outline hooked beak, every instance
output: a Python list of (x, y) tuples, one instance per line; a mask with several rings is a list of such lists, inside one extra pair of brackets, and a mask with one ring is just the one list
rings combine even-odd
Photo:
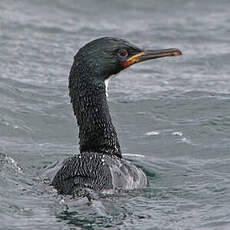
[(147, 60), (159, 58), (173, 56), (178, 56), (182, 55), (182, 53), (179, 49), (173, 48), (169, 49), (155, 50), (149, 50), (143, 51), (130, 57), (125, 61), (121, 64), (125, 67), (127, 67), (133, 64), (145, 61)]

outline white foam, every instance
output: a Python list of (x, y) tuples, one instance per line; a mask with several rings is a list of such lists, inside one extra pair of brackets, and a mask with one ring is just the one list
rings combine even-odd
[(172, 135), (179, 136), (183, 136), (183, 133), (179, 131), (174, 131), (176, 132), (172, 132)]
[(121, 154), (124, 156), (137, 157), (143, 157), (144, 159), (145, 155), (139, 154), (125, 153)]
[(151, 131), (146, 133), (145, 134), (145, 135), (150, 136), (159, 135), (160, 132), (156, 131)]

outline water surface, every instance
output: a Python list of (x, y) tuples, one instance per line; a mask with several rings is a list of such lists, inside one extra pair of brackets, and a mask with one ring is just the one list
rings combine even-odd
[[(97, 0), (93, 1), (35, 0), (1, 0), (0, 5), (0, 146), (0, 229), (8, 230), (15, 229), (131, 229), (188, 230), (196, 229), (209, 230), (230, 229), (230, 83), (230, 48), (229, 44), (230, 4), (228, 0), (216, 1), (212, 0), (200, 1), (173, 0), (155, 1), (121, 0), (109, 1)], [(109, 197), (100, 197), (91, 203), (84, 199), (72, 200), (68, 197), (63, 200), (49, 187), (40, 184), (37, 174), (50, 163), (66, 158), (73, 153), (78, 153), (78, 132), (69, 99), (67, 85), (69, 71), (75, 53), (86, 42), (101, 36), (112, 36), (124, 38), (144, 48), (180, 48), (184, 55), (180, 57), (160, 59), (136, 65), (121, 74), (109, 84), (109, 103), (114, 121), (125, 156), (144, 169), (149, 179), (149, 187), (142, 190), (126, 192)]]

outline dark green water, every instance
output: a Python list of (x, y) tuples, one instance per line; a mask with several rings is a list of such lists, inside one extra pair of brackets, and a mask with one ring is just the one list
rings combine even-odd
[[(230, 22), (230, 1), (169, 0), (157, 1), (119, 0), (111, 1), (97, 0), (93, 1), (35, 0), (0, 0), (0, 153), (0, 230), (23, 229), (66, 229), (111, 229), (208, 230), (230, 230), (230, 75), (230, 39)], [(117, 76), (109, 85), (109, 103), (114, 123), (118, 133), (124, 156), (143, 168), (147, 174), (150, 182), (149, 187), (142, 190), (126, 192), (108, 197), (101, 197), (90, 203), (85, 199), (74, 199), (58, 197), (50, 187), (41, 184), (38, 179), (39, 172), (49, 164), (65, 158), (72, 153), (78, 153), (78, 132), (68, 96), (67, 81), (74, 54), (86, 42), (101, 36), (112, 36), (124, 38), (144, 48), (180, 48), (184, 56), (151, 61), (134, 66)]]

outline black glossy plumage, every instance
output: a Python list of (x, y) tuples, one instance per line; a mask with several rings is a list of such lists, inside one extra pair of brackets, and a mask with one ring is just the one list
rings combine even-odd
[(74, 62), (71, 69), (69, 77), (69, 90), (74, 112), (78, 121), (80, 144), (80, 152), (97, 152), (114, 155), (121, 157), (120, 147), (115, 129), (112, 123), (106, 98), (106, 90), (104, 81), (112, 75), (116, 74), (124, 68), (121, 64), (121, 60), (117, 56), (117, 51), (123, 48), (128, 49), (131, 56), (140, 51), (138, 48), (123, 40), (112, 38), (102, 38), (93, 41), (81, 48), (74, 58)]
[(50, 178), (54, 187), (62, 194), (73, 194), (77, 189), (88, 188), (99, 191), (113, 189), (128, 189), (139, 188), (147, 185), (147, 179), (145, 175), (141, 170), (122, 158), (120, 147), (116, 131), (112, 123), (106, 98), (106, 91), (105, 82), (111, 75), (116, 74), (125, 68), (122, 64), (124, 60), (123, 57), (118, 55), (119, 50), (125, 49), (129, 52), (127, 58), (141, 52), (140, 49), (124, 40), (106, 37), (92, 41), (79, 50), (75, 56), (69, 77), (69, 93), (79, 128), (80, 150), (80, 155), (75, 156), (68, 159), (59, 164)]
[[(96, 191), (100, 191), (104, 189), (108, 190), (112, 188), (112, 179), (108, 165), (104, 163), (104, 159), (103, 154), (99, 153), (90, 153), (86, 152), (86, 153), (69, 158), (65, 161), (64, 165), (60, 171), (56, 175), (52, 183), (56, 186), (61, 194), (70, 194), (75, 193), (75, 188), (79, 189), (86, 188), (92, 189)], [(58, 184), (61, 182), (61, 185)]]
[(85, 74), (80, 73), (79, 68), (79, 64), (75, 58), (70, 74), (69, 81), (69, 88), (71, 100), (75, 116), (76, 116), (79, 128), (80, 152), (96, 152), (108, 154), (114, 154), (121, 157), (120, 147), (115, 129), (112, 123), (106, 98), (105, 85), (104, 80), (98, 80), (95, 75), (93, 80), (87, 71)]

